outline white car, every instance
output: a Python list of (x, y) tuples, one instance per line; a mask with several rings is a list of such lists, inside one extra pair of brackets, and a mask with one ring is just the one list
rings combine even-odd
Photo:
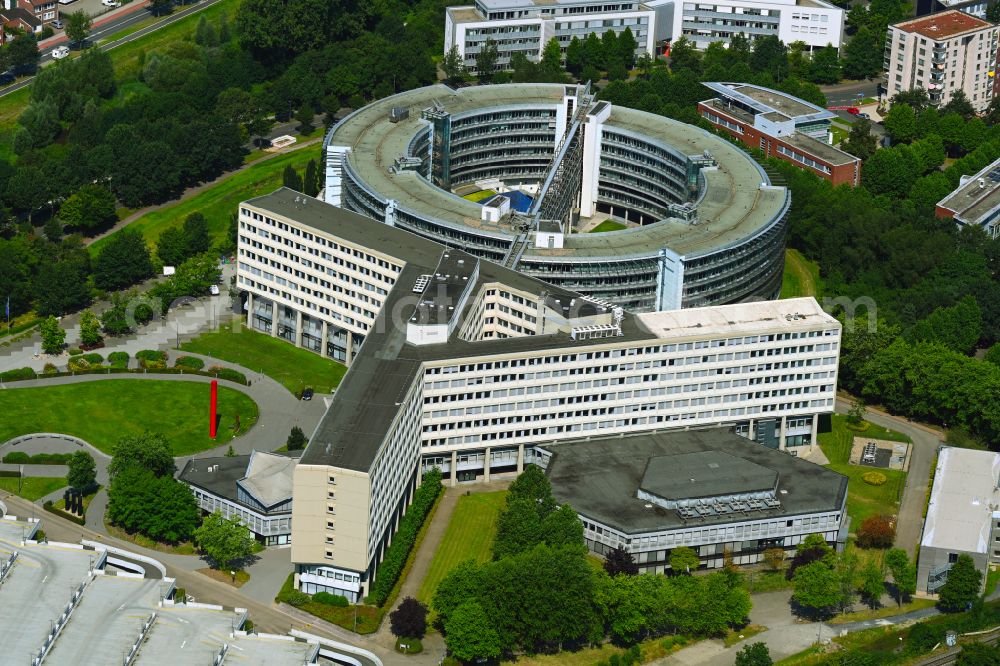
[(116, 7), (120, 6), (120, 4), (119, 0), (102, 0), (102, 5), (106, 6), (107, 7)]
[(68, 57), (70, 54), (70, 50), (68, 46), (63, 45), (55, 48), (51, 53), (52, 59), (62, 59)]

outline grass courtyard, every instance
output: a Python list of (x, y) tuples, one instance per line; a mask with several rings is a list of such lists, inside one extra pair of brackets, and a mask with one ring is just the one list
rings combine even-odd
[(346, 366), (307, 350), (297, 348), (285, 341), (252, 330), (238, 322), (223, 325), (219, 329), (207, 332), (180, 346), (182, 350), (203, 354), (241, 365), (251, 371), (259, 371), (277, 381), (294, 394), (300, 391), (310, 385), (318, 393), (328, 393), (339, 384), (346, 371)]
[(905, 483), (906, 473), (898, 470), (878, 469), (888, 478), (885, 484), (878, 486), (873, 486), (862, 480), (862, 475), (873, 468), (865, 466), (850, 465), (848, 461), (855, 436), (894, 441), (911, 441), (904, 435), (869, 423), (867, 429), (862, 432), (849, 429), (845, 415), (835, 414), (832, 418), (832, 430), (828, 433), (821, 433), (818, 438), (823, 452), (830, 461), (828, 468), (849, 477), (847, 509), (851, 519), (851, 529), (856, 530), (864, 519), (873, 515), (894, 514), (898, 511), (899, 503)]
[(0, 477), (0, 489), (14, 494), (33, 502), (68, 485), (64, 477), (25, 477), (20, 479), (13, 477)]
[(600, 233), (624, 230), (628, 226), (613, 220), (604, 220), (588, 232), (591, 233)]
[(818, 264), (805, 258), (801, 253), (793, 249), (787, 249), (786, 253), (780, 298), (784, 299), (808, 296), (819, 296), (821, 289), (821, 283)]
[(222, 445), (232, 439), (235, 416), (239, 416), (241, 432), (246, 432), (256, 421), (259, 412), (256, 403), (244, 393), (219, 385), (218, 396), (221, 419), (216, 440), (208, 438), (209, 384), (197, 382), (126, 379), (112, 379), (54, 386), (0, 390), (0, 442), (19, 435), (37, 432), (52, 432), (78, 436), (109, 455), (115, 443), (124, 435), (136, 435), (148, 430), (164, 434), (170, 443), (175, 456), (185, 456)]
[(491, 558), (491, 549), (496, 532), (496, 521), (505, 503), (506, 491), (488, 492), (460, 496), (446, 531), (439, 545), (427, 574), (421, 584), (417, 597), (421, 601), (429, 604), (438, 585), (455, 566), (469, 558), (483, 563)]

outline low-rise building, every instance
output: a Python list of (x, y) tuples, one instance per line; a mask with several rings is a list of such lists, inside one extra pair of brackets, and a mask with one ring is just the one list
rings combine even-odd
[(718, 128), (727, 132), (748, 146), (761, 150), (768, 157), (775, 157), (811, 171), (836, 185), (845, 184), (856, 186), (860, 183), (861, 159), (830, 145), (832, 112), (801, 99), (776, 90), (743, 83), (707, 82), (705, 86), (717, 93), (716, 97), (700, 102), (698, 106), (700, 115)]
[(570, 504), (580, 515), (588, 548), (601, 557), (618, 546), (632, 553), (642, 573), (662, 573), (669, 568), (670, 550), (684, 546), (695, 550), (706, 568), (721, 568), (728, 554), (738, 566), (759, 563), (766, 549), (781, 548), (788, 554), (809, 534), (819, 534), (834, 547), (842, 546), (847, 536), (848, 520), (845, 506), (849, 479), (822, 467), (750, 441), (723, 427), (678, 431), (655, 431), (612, 438), (597, 438), (537, 446), (535, 462), (545, 469), (556, 501)]
[(969, 555), (982, 574), (984, 586), (988, 565), (1000, 563), (1000, 461), (1000, 453), (943, 446), (939, 452), (935, 474), (920, 545), (917, 575), (917, 592), (936, 594), (945, 583), (950, 569), (960, 555)]
[(1000, 238), (1000, 158), (972, 176), (962, 176), (959, 187), (936, 204), (936, 212), (938, 218), (952, 217), (959, 226), (970, 226), (982, 228), (992, 238)]
[(30, 11), (20, 6), (0, 7), (0, 47), (16, 38), (16, 33), (40, 33), (43, 28), (43, 22)]
[(995, 72), (1000, 27), (955, 9), (928, 16), (908, 20), (889, 26), (886, 44), (884, 66), (888, 98), (900, 92), (921, 88), (927, 91), (932, 104), (936, 106), (948, 103), (956, 92), (963, 91), (977, 112), (984, 112), (989, 106), (994, 96)]
[(201, 509), (208, 513), (218, 511), (226, 518), (236, 515), (263, 545), (285, 545), (290, 543), (291, 533), (293, 471), (297, 461), (290, 457), (255, 451), (249, 456), (231, 456), (192, 459), (188, 461), (178, 477), (191, 488)]

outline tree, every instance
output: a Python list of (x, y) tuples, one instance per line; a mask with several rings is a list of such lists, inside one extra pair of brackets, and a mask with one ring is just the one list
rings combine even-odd
[(860, 572), (860, 579), (858, 588), (862, 596), (872, 609), (877, 609), (880, 605), (880, 600), (885, 591), (885, 572), (874, 559), (870, 559)]
[(965, 92), (961, 90), (957, 90), (952, 93), (951, 97), (941, 110), (942, 114), (957, 113), (965, 120), (970, 120), (976, 115), (974, 109)]
[(876, 138), (871, 131), (871, 121), (863, 118), (858, 118), (851, 127), (847, 140), (840, 145), (842, 149), (864, 161), (873, 155), (878, 148), (878, 143)]
[(560, 44), (556, 38), (552, 38), (544, 47), (540, 61), (538, 65), (538, 78), (543, 82), (562, 82), (566, 80), (561, 63), (562, 57)]
[(991, 646), (984, 643), (973, 642), (963, 645), (960, 653), (955, 663), (958, 666), (1000, 666), (1000, 650), (995, 646)]
[(793, 580), (793, 600), (800, 606), (820, 615), (825, 615), (838, 605), (841, 599), (840, 582), (836, 572), (826, 563), (818, 561), (796, 568)]
[(293, 426), (286, 441), (286, 446), (289, 451), (300, 450), (304, 448), (307, 443), (307, 439), (302, 430), (299, 426)]
[(23, 74), (32, 73), (36, 70), (40, 55), (37, 43), (37, 39), (34, 33), (29, 32), (16, 38), (5, 47), (9, 61), (9, 66), (15, 71)]
[(961, 553), (949, 571), (946, 583), (940, 588), (938, 603), (939, 608), (946, 612), (959, 612), (963, 611), (978, 598), (981, 589), (982, 577), (982, 572), (977, 569), (971, 557)]
[(148, 471), (156, 477), (171, 476), (176, 470), (170, 444), (162, 434), (148, 431), (140, 435), (131, 435), (121, 438), (113, 447), (112, 458), (108, 468), (108, 473), (112, 478), (129, 467), (137, 467)]
[(113, 476), (108, 493), (107, 518), (113, 523), (132, 533), (137, 532), (155, 540), (173, 543), (189, 539), (198, 525), (200, 512), (196, 501), (188, 486), (174, 479), (171, 475), (157, 476), (150, 470), (137, 465), (129, 465)]
[(208, 251), (211, 243), (208, 231), (207, 221), (204, 215), (199, 212), (195, 212), (188, 215), (185, 219), (183, 225), (183, 231), (186, 243), (186, 257), (191, 257)]
[(895, 536), (895, 529), (891, 519), (886, 516), (870, 516), (862, 522), (857, 531), (857, 545), (862, 548), (887, 548), (891, 547)]
[(283, 172), (283, 186), (301, 192), (303, 188), (302, 179), (292, 165), (287, 165)]
[(225, 519), (218, 510), (204, 518), (201, 525), (193, 531), (193, 535), (201, 551), (210, 558), (215, 569), (228, 569), (238, 567), (254, 553), (256, 542), (251, 531), (235, 515)]
[(916, 591), (916, 568), (910, 561), (905, 550), (898, 548), (892, 548), (886, 555), (885, 562), (888, 569), (893, 578), (893, 586), (898, 606), (902, 605), (903, 598), (911, 596)]
[(80, 331), (80, 341), (83, 346), (88, 347), (93, 347), (99, 344), (102, 339), (100, 322), (95, 314), (91, 310), (87, 310), (81, 313), (79, 325)]
[(883, 38), (884, 30), (880, 32), (865, 26), (860, 28), (854, 36), (843, 48), (844, 55), (843, 68), (843, 73), (846, 78), (855, 79), (865, 79), (876, 75), (882, 70), (883, 48)]
[(633, 576), (637, 575), (639, 571), (632, 554), (620, 545), (606, 553), (603, 566), (608, 575), (613, 577), (620, 574), (624, 575)]
[(304, 104), (296, 111), (295, 118), (299, 123), (298, 132), (303, 135), (312, 132), (313, 128), (313, 120), (315, 112), (312, 106), (308, 104)]
[(808, 69), (807, 77), (810, 82), (821, 84), (831, 84), (836, 83), (842, 78), (842, 70), (840, 58), (837, 48), (829, 45), (813, 53)]
[(391, 633), (399, 638), (409, 638), (422, 639), (426, 632), (428, 610), (426, 605), (411, 597), (406, 597), (395, 610), (389, 614)]
[(480, 659), (496, 659), (502, 654), (500, 636), (491, 623), (481, 605), (475, 601), (467, 601), (457, 608), (445, 624), (446, 643), (453, 656), (465, 662), (470, 662)]
[(80, 10), (72, 13), (65, 17), (65, 33), (71, 43), (78, 44), (83, 44), (91, 30), (92, 26), (92, 20), (84, 11)]
[(771, 666), (773, 662), (766, 644), (762, 642), (755, 643), (746, 645), (737, 653), (735, 661), (735, 666)]
[(912, 108), (909, 104), (893, 104), (883, 121), (885, 125), (885, 131), (889, 133), (893, 140), (908, 143), (917, 137), (917, 117)]
[(493, 40), (488, 38), (481, 48), (475, 59), (477, 75), (480, 83), (487, 84), (492, 83), (499, 56), (499, 51), (497, 45)]
[(860, 426), (864, 419), (867, 412), (865, 402), (863, 398), (855, 398), (852, 402), (847, 415), (847, 422), (855, 426)]
[(186, 235), (181, 227), (170, 227), (163, 231), (157, 241), (156, 254), (164, 266), (176, 266), (183, 262), (188, 256), (188, 245)]
[(73, 252), (66, 257), (58, 260), (44, 260), (38, 271), (34, 287), (36, 299), (36, 310), (43, 315), (61, 315), (86, 307), (91, 301), (90, 287), (87, 282), (87, 274), (90, 268), (89, 255), (82, 251), (83, 257)]
[(464, 79), (467, 73), (463, 58), (459, 52), (457, 44), (454, 44), (445, 55), (442, 62), (442, 69), (445, 75), (446, 82), (454, 84)]
[(701, 563), (697, 553), (692, 548), (681, 546), (670, 551), (669, 560), (671, 569), (675, 574), (683, 572), (690, 573), (692, 569), (697, 569)]
[(85, 184), (61, 204), (59, 211), (59, 218), (67, 225), (86, 232), (95, 230), (109, 225), (117, 220), (115, 196), (103, 185), (95, 184)]
[(94, 283), (98, 288), (106, 290), (118, 290), (140, 282), (152, 276), (154, 272), (148, 248), (144, 239), (140, 232), (126, 228), (111, 235), (106, 243), (99, 251), (94, 261)]
[(862, 185), (870, 192), (877, 195), (883, 194), (900, 198), (905, 198), (919, 174), (920, 167), (915, 156), (906, 146), (895, 147), (877, 150), (866, 163), (862, 173)]
[(928, 92), (922, 88), (915, 88), (901, 91), (892, 97), (890, 101), (890, 105), (904, 104), (910, 106), (915, 112), (920, 113), (930, 107), (930, 100)]
[(768, 568), (776, 572), (782, 568), (786, 555), (784, 549), (779, 547), (765, 549), (763, 556)]
[(68, 468), (67, 478), (67, 482), (70, 487), (81, 492), (86, 492), (93, 488), (96, 482), (96, 464), (92, 455), (85, 451), (76, 451), (71, 455), (67, 464)]
[(62, 130), (60, 122), (58, 105), (47, 99), (33, 100), (18, 118), (18, 122), (26, 132), (15, 144), (17, 152), (22, 154), (29, 152), (31, 148), (40, 148), (52, 143)]
[(307, 196), (316, 197), (321, 189), (316, 161), (311, 159), (307, 164), (303, 180), (303, 186), (304, 192)]
[(61, 353), (65, 341), (66, 331), (60, 327), (58, 320), (53, 316), (49, 316), (40, 323), (39, 328), (42, 340), (42, 349), (45, 354), (55, 355)]

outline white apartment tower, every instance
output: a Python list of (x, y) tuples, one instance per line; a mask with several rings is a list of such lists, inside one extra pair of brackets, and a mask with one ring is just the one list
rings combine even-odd
[(993, 99), (999, 28), (994, 24), (956, 10), (951, 10), (928, 16), (909, 20), (890, 26), (888, 30), (884, 65), (887, 81), (887, 93), (890, 98), (900, 92), (921, 88), (927, 91), (933, 105), (947, 104), (957, 91), (963, 91), (977, 112), (985, 111)]
[(294, 472), (292, 555), (299, 587), (310, 593), (325, 590), (356, 599), (366, 592), (423, 471), (438, 467), (451, 483), (518, 471), (541, 455), (538, 447), (568, 440), (720, 425), (767, 446), (794, 454), (808, 451), (816, 439), (819, 415), (833, 411), (841, 326), (809, 298), (636, 314), (540, 281), (354, 213), (283, 189), (240, 204), (238, 285), (253, 298), (253, 312), (276, 310), (293, 325), (305, 317), (320, 321), (324, 337), (360, 315), (343, 293), (384, 289), (367, 303), (376, 315), (363, 318), (365, 338)]

